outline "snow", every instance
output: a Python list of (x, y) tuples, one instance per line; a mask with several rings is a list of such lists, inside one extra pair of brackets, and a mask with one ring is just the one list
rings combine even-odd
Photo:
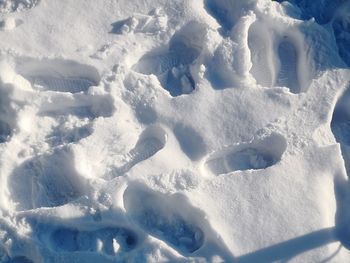
[(326, 1), (291, 0), (287, 1), (255, 0), (104, 0), (0, 0), (0, 263), (83, 262), (236, 262), (240, 263), (273, 262), (350, 262), (350, 131), (350, 68), (350, 4), (348, 0)]

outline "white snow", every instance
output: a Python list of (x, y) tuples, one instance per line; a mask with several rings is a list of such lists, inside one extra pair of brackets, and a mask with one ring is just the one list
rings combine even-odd
[(297, 0), (283, 1), (261, 0), (73, 0), (0, 0), (0, 263), (83, 262), (226, 262), (249, 263), (274, 262), (350, 262), (350, 50), (350, 0)]

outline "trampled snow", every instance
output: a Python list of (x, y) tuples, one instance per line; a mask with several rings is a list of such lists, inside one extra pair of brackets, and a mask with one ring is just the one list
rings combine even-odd
[(175, 262), (226, 262), (249, 263), (274, 262), (350, 262), (350, 0), (292, 0), (286, 1), (252, 0), (0, 0), (0, 263)]

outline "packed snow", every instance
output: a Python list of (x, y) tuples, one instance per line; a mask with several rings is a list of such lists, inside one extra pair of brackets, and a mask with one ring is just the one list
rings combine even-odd
[(350, 107), (350, 0), (344, 0), (171, 0), (0, 0), (0, 263), (181, 262), (228, 262), (247, 263), (282, 262), (350, 262)]

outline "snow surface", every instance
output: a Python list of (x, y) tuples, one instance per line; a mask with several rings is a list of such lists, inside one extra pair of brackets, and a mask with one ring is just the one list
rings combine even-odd
[(350, 0), (292, 0), (288, 1), (246, 0), (0, 0), (0, 263), (82, 262), (228, 262), (249, 263), (272, 262), (350, 262), (350, 146)]

